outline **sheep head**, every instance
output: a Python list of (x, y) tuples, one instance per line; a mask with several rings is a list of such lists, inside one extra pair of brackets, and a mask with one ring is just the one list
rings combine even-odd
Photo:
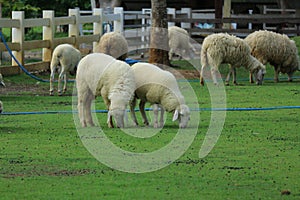
[(252, 67), (251, 65), (250, 70), (254, 75), (256, 79), (256, 84), (258, 85), (262, 85), (262, 83), (264, 78), (265, 72), (266, 74), (266, 69), (265, 65), (264, 65), (254, 57), (252, 56), (251, 55), (252, 61)]
[(182, 104), (176, 108), (173, 115), (173, 119), (171, 120), (176, 121), (178, 118), (179, 124), (179, 128), (186, 128), (189, 120), (190, 120), (190, 110), (188, 106), (184, 104)]
[(113, 123), (110, 120), (111, 117), (113, 117), (115, 121), (117, 127), (120, 128), (124, 128), (124, 119), (126, 112), (125, 110), (121, 109), (114, 109), (116, 110), (112, 110), (108, 111), (108, 116), (107, 123)]

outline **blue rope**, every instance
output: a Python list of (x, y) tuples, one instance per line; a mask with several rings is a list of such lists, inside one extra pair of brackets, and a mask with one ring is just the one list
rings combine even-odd
[[(273, 106), (275, 107), (256, 108), (192, 108), (191, 111), (197, 111), (195, 112), (206, 111), (268, 111), (273, 110), (292, 109), (300, 109), (300, 106)], [(1, 115), (32, 115), (36, 114), (40, 115), (45, 114), (69, 114), (78, 113), (75, 111), (33, 111), (31, 112), (4, 112), (0, 114)], [(95, 110), (92, 112), (97, 113), (106, 113), (109, 111), (105, 110)], [(150, 108), (147, 108), (144, 110), (148, 111), (152, 111), (154, 109)], [(140, 111), (137, 109), (135, 109), (135, 111)]]
[(11, 49), (9, 47), (1, 31), (0, 30), (0, 35), (3, 43), (8, 51), (10, 55), (22, 70), (23, 72), (32, 78), (38, 81), (43, 82), (49, 82), (49, 80), (45, 80), (40, 78), (36, 76), (35, 76), (29, 72), (27, 70), (16, 58), (13, 54)]

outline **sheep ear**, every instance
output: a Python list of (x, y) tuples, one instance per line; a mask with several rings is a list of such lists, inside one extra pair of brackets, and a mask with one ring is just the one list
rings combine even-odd
[(109, 123), (111, 115), (111, 111), (108, 111), (108, 113), (107, 117), (108, 115), (107, 119), (107, 123)]
[(177, 109), (176, 109), (173, 115), (173, 117), (172, 121), (176, 121), (178, 118), (179, 113)]

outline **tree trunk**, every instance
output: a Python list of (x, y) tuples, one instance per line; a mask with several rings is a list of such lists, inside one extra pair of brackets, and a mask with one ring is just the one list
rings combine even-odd
[(152, 14), (152, 22), (151, 35), (150, 42), (149, 59), (149, 63), (153, 63), (163, 68), (164, 65), (170, 66), (170, 63), (168, 55), (169, 48), (168, 39), (168, 34), (167, 13), (167, 7), (166, 0), (151, 0)]

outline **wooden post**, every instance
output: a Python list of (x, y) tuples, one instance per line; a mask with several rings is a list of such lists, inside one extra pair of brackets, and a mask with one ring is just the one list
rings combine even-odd
[[(12, 14), (12, 19), (18, 19), (20, 23), (20, 26), (16, 28), (14, 26), (12, 29), (12, 42), (15, 43), (19, 43), (20, 45), (20, 50), (18, 51), (13, 51), (13, 54), (20, 63), (20, 64), (24, 65), (24, 53), (23, 48), (25, 31), (24, 30), (24, 11), (13, 11)], [(18, 65), (12, 58), (12, 66), (18, 66)], [(19, 70), (19, 74), (21, 71), (22, 70)]]
[[(224, 0), (223, 13), (223, 18), (229, 18), (231, 15), (231, 0)], [(223, 28), (228, 29), (232, 28), (231, 27), (231, 24), (229, 23), (224, 23), (223, 26)]]
[[(221, 20), (223, 15), (222, 16), (222, 12), (223, 0), (216, 0), (214, 1), (215, 3), (215, 19), (217, 19)], [(217, 28), (222, 28), (222, 23), (216, 23), (215, 26)]]
[(122, 33), (124, 30), (124, 12), (123, 7), (115, 7), (114, 10), (114, 14), (120, 14), (120, 19), (118, 20), (114, 20), (114, 32), (117, 32)]
[[(181, 12), (182, 14), (185, 13), (187, 14), (188, 19), (191, 19), (192, 15), (192, 9), (190, 8), (181, 8)], [(181, 28), (188, 29), (192, 28), (191, 27), (191, 24), (189, 23), (183, 23), (182, 21), (181, 26)]]
[(78, 8), (76, 9), (69, 9), (69, 16), (75, 16), (75, 23), (73, 24), (69, 24), (69, 37), (75, 37), (75, 43), (73, 44), (75, 48), (77, 48), (78, 50), (79, 46), (78, 39), (80, 31), (80, 22), (79, 17), (80, 19), (80, 13)]
[[(296, 8), (295, 17), (298, 18), (299, 17), (300, 19), (300, 8)], [(300, 28), (300, 24), (295, 25), (297, 26), (297, 30), (298, 30), (297, 36), (299, 36), (300, 34), (299, 32)]]
[(50, 46), (47, 48), (43, 48), (43, 53), (42, 58), (43, 62), (51, 62), (52, 54), (54, 48), (55, 48), (53, 43), (55, 30), (54, 17), (54, 11), (49, 10), (45, 10), (44, 12), (43, 10), (43, 18), (46, 18), (50, 20), (49, 26), (43, 26), (43, 40), (47, 40), (50, 42)]
[[(103, 19), (104, 13), (103, 9), (98, 8), (94, 8), (96, 9), (93, 9), (93, 15), (100, 16), (100, 20), (98, 22), (94, 22), (93, 25), (93, 33), (94, 35), (98, 35), (99, 33), (100, 37), (103, 35)], [(94, 48), (98, 42), (98, 41), (94, 42), (93, 43), (93, 50)]]

